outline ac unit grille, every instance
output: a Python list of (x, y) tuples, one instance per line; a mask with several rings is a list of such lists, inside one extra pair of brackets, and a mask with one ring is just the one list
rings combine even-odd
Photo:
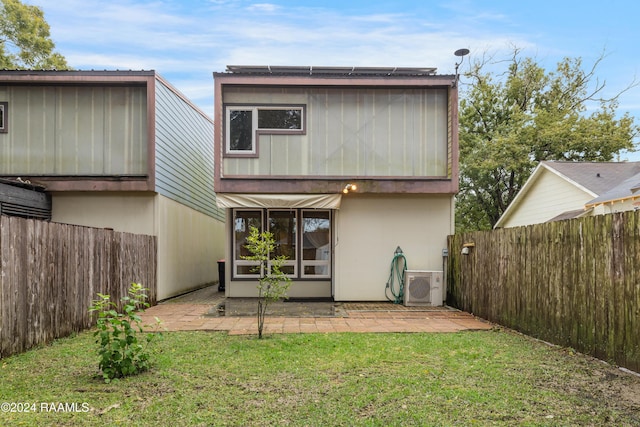
[(443, 305), (443, 286), (442, 279), (443, 275), (441, 271), (429, 271), (407, 270), (405, 273), (404, 298), (404, 306), (411, 306), (424, 305), (439, 306)]
[(430, 277), (410, 277), (411, 284), (407, 287), (408, 299), (415, 301), (421, 301), (430, 302), (431, 284)]

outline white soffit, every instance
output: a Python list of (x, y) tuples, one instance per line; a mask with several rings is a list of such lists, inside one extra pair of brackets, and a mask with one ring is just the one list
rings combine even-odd
[(317, 194), (313, 195), (303, 194), (258, 194), (218, 193), (216, 195), (218, 208), (285, 208), (289, 209), (302, 208), (325, 209), (339, 209), (341, 200), (341, 194)]

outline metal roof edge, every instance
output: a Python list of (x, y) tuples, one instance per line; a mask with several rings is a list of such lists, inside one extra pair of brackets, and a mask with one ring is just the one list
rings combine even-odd
[(315, 75), (366, 76), (425, 76), (436, 75), (437, 68), (433, 67), (373, 67), (351, 66), (286, 66), (278, 65), (274, 66), (270, 65), (227, 65), (225, 73), (230, 74), (275, 75), (307, 75), (311, 76)]

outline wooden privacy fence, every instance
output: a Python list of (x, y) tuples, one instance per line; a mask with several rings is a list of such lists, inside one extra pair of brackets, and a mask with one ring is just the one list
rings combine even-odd
[(5, 216), (0, 217), (0, 357), (18, 353), (37, 345), (91, 327), (93, 322), (87, 310), (98, 293), (109, 294), (115, 302), (126, 294), (131, 282), (139, 282), (149, 289), (149, 301), (153, 304), (156, 299), (156, 240), (154, 236), (138, 235), (105, 229), (100, 229)]
[[(448, 291), (448, 303), (485, 319), (559, 345), (566, 346), (640, 372), (640, 212), (624, 212), (614, 214), (490, 231), (466, 233), (449, 236)], [(464, 246), (468, 248), (468, 254), (462, 254)]]

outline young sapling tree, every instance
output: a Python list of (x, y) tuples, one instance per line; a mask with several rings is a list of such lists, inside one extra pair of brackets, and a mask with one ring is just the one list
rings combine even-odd
[(287, 298), (287, 292), (290, 286), (291, 279), (282, 271), (282, 267), (287, 258), (283, 255), (279, 256), (273, 256), (276, 246), (273, 233), (266, 231), (260, 232), (257, 228), (252, 226), (249, 234), (246, 239), (247, 243), (244, 245), (251, 255), (243, 256), (243, 259), (258, 262), (254, 270), (260, 274), (258, 285), (258, 311), (257, 315), (258, 325), (258, 337), (262, 339), (266, 312), (270, 303)]

